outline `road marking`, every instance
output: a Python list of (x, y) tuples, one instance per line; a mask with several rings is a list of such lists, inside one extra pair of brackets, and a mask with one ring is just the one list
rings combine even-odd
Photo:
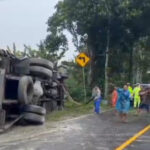
[(124, 149), (135, 141), (141, 136), (145, 133), (150, 130), (150, 125), (147, 126), (142, 130), (129, 139), (120, 146), (115, 149), (116, 150), (123, 150)]

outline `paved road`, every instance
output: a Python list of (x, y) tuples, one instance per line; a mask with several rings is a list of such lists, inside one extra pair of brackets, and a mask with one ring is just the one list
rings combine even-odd
[[(142, 118), (138, 118), (134, 116), (130, 116), (129, 123), (124, 124), (119, 121), (117, 117), (113, 115), (109, 112), (105, 113), (98, 116), (96, 115), (91, 115), (77, 119), (70, 120), (65, 122), (58, 123), (56, 128), (51, 129), (46, 126), (40, 127), (31, 127), (33, 128), (27, 127), (20, 129), (15, 129), (5, 134), (0, 136), (0, 150), (114, 150), (118, 146), (125, 141), (130, 137), (150, 123), (149, 120), (143, 117)], [(150, 150), (150, 132), (139, 139), (134, 143), (125, 150)], [(27, 130), (33, 130), (30, 132)], [(30, 136), (28, 135), (33, 134)]]

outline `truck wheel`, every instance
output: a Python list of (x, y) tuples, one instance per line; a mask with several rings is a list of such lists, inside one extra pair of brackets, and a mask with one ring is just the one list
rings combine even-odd
[(23, 108), (23, 112), (27, 112), (34, 113), (41, 115), (45, 115), (46, 113), (46, 109), (42, 107), (35, 105), (25, 105)]
[(45, 116), (37, 115), (39, 114), (29, 113), (24, 113), (23, 115), (23, 119), (28, 122), (30, 123), (37, 124), (44, 124), (45, 120)]
[(37, 66), (30, 66), (30, 70), (29, 68), (30, 72), (30, 75), (32, 75), (43, 78), (47, 78), (48, 79), (52, 77), (52, 71), (43, 67)]
[(30, 58), (29, 61), (31, 66), (39, 66), (44, 67), (48, 69), (52, 70), (54, 66), (54, 64), (48, 60), (44, 59)]
[(29, 104), (32, 100), (34, 92), (33, 86), (33, 82), (32, 78), (27, 76), (23, 76), (19, 81), (18, 90), (18, 100), (20, 104)]

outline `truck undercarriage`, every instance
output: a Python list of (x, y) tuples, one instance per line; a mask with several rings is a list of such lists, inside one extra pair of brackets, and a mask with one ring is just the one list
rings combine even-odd
[[(20, 59), (15, 56), (7, 51), (3, 50), (0, 50), (0, 128), (3, 130), (7, 129), (17, 121), (22, 120), (28, 123), (37, 124), (43, 124), (45, 121), (45, 117), (46, 113), (51, 112), (55, 110), (62, 110), (64, 106), (65, 95), (64, 90), (64, 80), (67, 79), (67, 74), (58, 71), (58, 67), (54, 65), (51, 61), (45, 59), (37, 58), (26, 58)], [(6, 122), (8, 122), (11, 121), (10, 125), (6, 125)]]

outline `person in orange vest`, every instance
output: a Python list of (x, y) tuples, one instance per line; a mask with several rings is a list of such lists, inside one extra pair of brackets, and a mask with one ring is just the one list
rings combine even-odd
[(116, 105), (118, 97), (117, 87), (114, 87), (114, 89), (112, 93), (112, 97), (111, 102), (112, 100), (111, 104), (112, 102), (112, 107), (116, 107)]

